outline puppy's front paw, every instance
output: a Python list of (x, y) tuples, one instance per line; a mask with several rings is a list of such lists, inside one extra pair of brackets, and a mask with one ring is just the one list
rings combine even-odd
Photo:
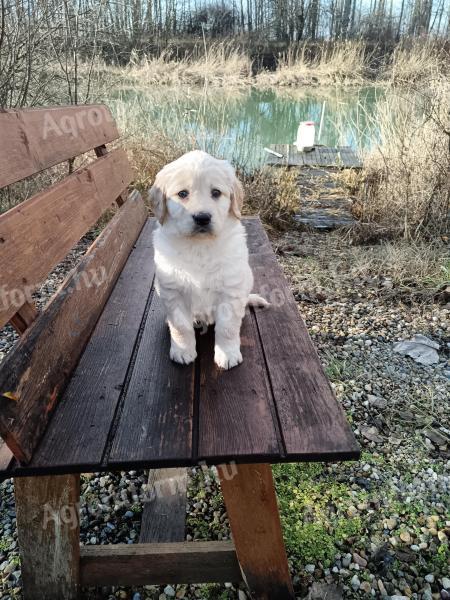
[(232, 368), (236, 366), (242, 362), (242, 355), (239, 347), (224, 349), (216, 345), (215, 350), (215, 355), (214, 359), (217, 366), (220, 368), (227, 370)]
[(191, 349), (184, 349), (172, 344), (170, 350), (170, 356), (171, 360), (180, 364), (189, 364), (195, 361), (197, 354), (195, 348)]

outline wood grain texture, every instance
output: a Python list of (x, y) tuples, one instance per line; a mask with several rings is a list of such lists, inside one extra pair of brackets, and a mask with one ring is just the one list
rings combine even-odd
[(158, 295), (154, 292), (133, 367), (132, 373), (121, 409), (121, 414), (107, 462), (110, 468), (126, 468), (127, 464), (137, 465), (141, 462), (147, 466), (183, 466), (192, 462), (192, 437), (194, 381), (194, 365), (182, 366), (171, 361), (169, 357), (169, 332), (163, 307)]
[(144, 502), (139, 543), (175, 542), (185, 541), (185, 529), (187, 498), (187, 485), (188, 477), (186, 468), (150, 469), (148, 481), (148, 491), (147, 498)]
[(254, 598), (258, 600), (295, 600), (283, 538), (271, 468), (270, 464), (253, 464), (251, 465), (236, 465), (231, 471), (225, 466), (218, 467), (222, 491), (239, 562), (244, 578)]
[(354, 151), (349, 147), (341, 147), (333, 148), (321, 146), (316, 146), (311, 152), (299, 152), (295, 145), (279, 144), (271, 144), (269, 148), (283, 155), (281, 158), (271, 154), (267, 154), (266, 163), (273, 166), (316, 167), (320, 167), (351, 168), (358, 169), (362, 168), (362, 163)]
[(23, 600), (74, 600), (78, 598), (80, 557), (79, 538), (79, 512), (80, 481), (78, 475), (66, 475), (34, 478), (22, 478), (14, 480), (17, 523), (21, 562)]
[(109, 109), (103, 105), (76, 106), (0, 111), (0, 188), (10, 184), (93, 149), (97, 146), (111, 142), (119, 137), (116, 125)]
[(225, 582), (242, 580), (233, 542), (190, 542), (147, 544), (122, 544), (81, 547), (81, 583), (86, 586), (113, 585), (151, 585), (164, 584), (168, 582), (187, 583)]
[[(105, 144), (102, 144), (102, 145), (95, 148), (94, 147), (94, 151), (97, 157), (101, 157), (106, 155), (107, 153), (108, 155), (108, 150)], [(120, 207), (127, 199), (127, 193), (128, 192), (124, 191), (116, 198), (116, 202)]]
[(69, 176), (62, 181), (11, 209), (0, 217), (0, 289), (2, 289), (2, 300), (0, 304), (0, 327), (6, 323), (26, 301), (30, 301), (32, 292), (47, 276), (54, 266), (63, 259), (77, 242), (114, 202), (118, 195), (125, 189), (132, 179), (131, 167), (123, 150), (117, 150), (99, 159)]
[[(28, 462), (47, 424), (61, 393), (73, 370), (109, 295), (148, 216), (142, 198), (135, 193), (113, 218), (65, 282), (56, 296), (4, 360), (0, 374), (0, 433), (17, 459), (23, 462)], [(100, 280), (86, 282), (83, 276), (88, 270), (101, 276)]]
[(200, 382), (198, 406), (198, 459), (212, 461), (240, 460), (245, 457), (260, 457), (268, 461), (281, 455), (278, 442), (276, 417), (272, 402), (272, 397), (254, 317), (248, 310), (241, 327), (241, 348), (244, 363), (228, 371), (221, 370), (214, 364), (214, 329), (210, 328), (206, 335), (198, 336), (197, 346), (199, 350), (200, 362)]
[(14, 328), (19, 335), (23, 335), (28, 328), (35, 320), (39, 314), (39, 312), (35, 305), (30, 302), (25, 302), (22, 306), (13, 316), (10, 321), (10, 323)]
[[(280, 423), (287, 456), (292, 460), (319, 460), (358, 459), (359, 449), (341, 407), (337, 403), (313, 345), (281, 269), (273, 253), (251, 253), (250, 262), (255, 278), (254, 292), (260, 293), (273, 303), (269, 310), (256, 309), (255, 313)], [(254, 243), (266, 247), (266, 235), (260, 223), (253, 221), (247, 223), (247, 227), (254, 228), (253, 237)]]
[(57, 410), (47, 429), (45, 436), (33, 456), (30, 467), (37, 468), (66, 465), (79, 468), (101, 462), (133, 352), (152, 285), (154, 274), (152, 235), (156, 220), (152, 219), (147, 221), (121, 273), (89, 340), (88, 344), (61, 399), (61, 410)]

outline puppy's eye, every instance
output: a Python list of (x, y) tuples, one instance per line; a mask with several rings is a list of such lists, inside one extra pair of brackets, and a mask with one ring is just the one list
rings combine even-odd
[(217, 199), (218, 198), (221, 196), (221, 191), (217, 189), (213, 189), (211, 193), (212, 197)]
[(182, 199), (184, 199), (188, 197), (188, 191), (186, 190), (182, 190), (178, 192), (178, 196)]

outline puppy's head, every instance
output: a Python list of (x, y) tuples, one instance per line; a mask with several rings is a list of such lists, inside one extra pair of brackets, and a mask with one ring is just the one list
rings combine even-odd
[(150, 197), (154, 212), (160, 223), (179, 234), (189, 236), (206, 236), (219, 234), (229, 217), (240, 219), (243, 200), (243, 190), (232, 166), (227, 161), (216, 159), (203, 151), (193, 151), (166, 165), (157, 175), (150, 192)]

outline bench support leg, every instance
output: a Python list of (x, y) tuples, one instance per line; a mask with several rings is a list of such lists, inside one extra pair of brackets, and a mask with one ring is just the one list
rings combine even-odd
[(27, 477), (15, 479), (16, 512), (21, 561), (23, 588), (24, 600), (73, 600), (78, 597), (79, 587), (80, 556), (79, 539), (79, 512), (80, 480), (79, 475), (64, 475), (60, 476)]
[(258, 600), (294, 600), (294, 595), (283, 538), (271, 468), (269, 464), (244, 465), (225, 465), (218, 468), (221, 485), (237, 555), (244, 578), (254, 598)]

